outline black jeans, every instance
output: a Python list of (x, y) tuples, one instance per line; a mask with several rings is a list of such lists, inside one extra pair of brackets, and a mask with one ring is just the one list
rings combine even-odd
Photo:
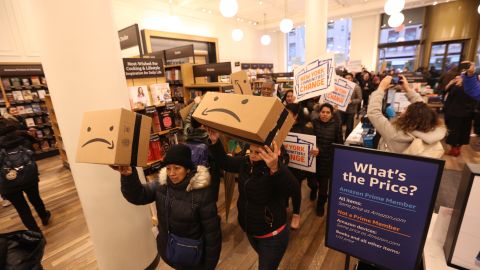
[(289, 239), (289, 227), (290, 226), (286, 225), (282, 232), (275, 236), (270, 237), (261, 239), (248, 235), (248, 239), (251, 245), (259, 256), (259, 270), (273, 270), (277, 269), (280, 263), (287, 248)]
[(342, 117), (342, 125), (345, 124), (346, 126), (345, 137), (345, 141), (349, 135), (352, 131), (354, 127), (354, 113), (349, 113), (343, 112), (341, 113)]
[(44, 204), (40, 196), (39, 192), (38, 183), (35, 184), (18, 192), (6, 194), (3, 196), (10, 201), (17, 211), (24, 225), (30, 230), (39, 232), (41, 231), (36, 222), (33, 216), (29, 206), (23, 194), (25, 192), (30, 202), (34, 207), (36, 211), (41, 218), (46, 218), (47, 214)]

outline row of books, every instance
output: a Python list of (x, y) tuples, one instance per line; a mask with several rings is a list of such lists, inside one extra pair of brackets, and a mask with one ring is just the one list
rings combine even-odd
[(176, 134), (172, 133), (165, 136), (153, 136), (150, 141), (149, 145), (149, 149), (147, 158), (147, 162), (150, 163), (160, 161), (164, 160), (165, 154), (167, 152), (171, 145), (178, 144), (178, 140)]
[(53, 138), (49, 140), (43, 140), (37, 143), (32, 144), (32, 146), (36, 153), (48, 151), (55, 149), (56, 149), (56, 140)]
[(174, 112), (171, 110), (164, 110), (160, 112), (157, 110), (151, 114), (147, 114), (152, 118), (152, 132), (156, 133), (157, 132), (168, 130), (176, 127), (175, 116)]
[(24, 86), (28, 86), (45, 85), (47, 84), (45, 77), (41, 76), (31, 76), (29, 77), (24, 77), (20, 78), (18, 77), (4, 78), (3, 77), (2, 82), (4, 89), (8, 90), (12, 87), (16, 88)]
[(180, 68), (177, 68), (173, 69), (167, 69), (165, 72), (165, 76), (167, 81), (181, 81), (182, 79), (181, 74), (181, 70)]
[(36, 117), (30, 117), (25, 119), (25, 123), (27, 127), (31, 127), (46, 126), (50, 126), (50, 123), (48, 117), (44, 116), (38, 116)]
[(46, 113), (49, 111), (48, 110), (45, 104), (42, 104), (34, 103), (30, 105), (26, 105), (12, 106), (9, 109), (9, 113), (13, 115), (17, 115), (34, 114)]
[(144, 109), (148, 106), (163, 106), (167, 103), (172, 102), (172, 96), (171, 98), (170, 88), (168, 83), (160, 83), (158, 84), (153, 84), (149, 86), (143, 85), (130, 87), (128, 88), (130, 96), (131, 109), (136, 110), (140, 110)]
[(6, 98), (10, 103), (26, 101), (37, 101), (44, 100), (47, 93), (47, 90), (43, 89), (38, 89), (40, 90), (16, 90), (9, 92), (6, 93)]

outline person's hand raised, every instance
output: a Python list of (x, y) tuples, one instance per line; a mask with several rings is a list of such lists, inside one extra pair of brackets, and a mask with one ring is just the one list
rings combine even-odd
[(121, 174), (125, 176), (128, 176), (132, 174), (133, 170), (131, 166), (121, 166), (109, 165), (112, 169), (117, 171)]
[(270, 170), (270, 173), (273, 174), (278, 171), (278, 156), (280, 155), (280, 151), (276, 143), (274, 141), (272, 144), (273, 148), (273, 152), (269, 147), (265, 145), (264, 147), (259, 149), (259, 156), (263, 159)]

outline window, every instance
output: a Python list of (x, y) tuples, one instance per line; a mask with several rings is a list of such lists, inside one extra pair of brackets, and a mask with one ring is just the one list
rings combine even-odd
[[(331, 52), (335, 54), (335, 59), (336, 63), (341, 63), (349, 60), (351, 23), (351, 18), (328, 23), (327, 28), (327, 52)], [(305, 63), (305, 27), (299, 27), (287, 34), (287, 71), (292, 71), (294, 65), (301, 65)]]

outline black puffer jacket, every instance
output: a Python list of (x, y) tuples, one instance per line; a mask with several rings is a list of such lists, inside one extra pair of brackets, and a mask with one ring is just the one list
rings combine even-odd
[(317, 147), (319, 150), (319, 154), (317, 157), (317, 174), (321, 176), (330, 177), (333, 163), (333, 143), (343, 144), (343, 140), (340, 126), (333, 116), (329, 122), (323, 122), (318, 118), (313, 121), (314, 131), (317, 141)]
[(239, 173), (238, 184), (239, 194), (239, 198), (237, 202), (238, 212), (238, 221), (243, 230), (249, 235), (259, 236), (267, 234), (286, 224), (286, 216), (285, 201), (287, 197), (297, 189), (297, 193), (299, 187), (294, 177), (286, 166), (279, 160), (278, 171), (274, 174), (270, 176), (270, 170), (263, 161), (251, 163), (247, 156), (237, 156), (233, 157), (227, 156), (221, 143), (217, 142), (209, 147), (219, 167), (229, 172)]
[(473, 113), (474, 113), (477, 102), (472, 98), (465, 93), (463, 86), (458, 86), (454, 85), (447, 89), (448, 95), (445, 101), (443, 110), (447, 119), (449, 116), (458, 117), (473, 117)]
[(178, 236), (196, 239), (200, 239), (203, 234), (204, 240), (204, 255), (202, 264), (195, 268), (190, 267), (189, 269), (214, 269), (218, 262), (220, 254), (222, 241), (221, 236), (220, 219), (217, 213), (216, 201), (214, 191), (210, 186), (210, 176), (206, 167), (202, 166), (198, 166), (196, 170), (187, 175), (185, 180), (177, 184), (173, 184), (168, 178), (164, 167), (160, 172), (160, 178), (159, 182), (150, 182), (146, 184), (141, 184), (135, 169), (131, 176), (121, 176), (121, 188), (123, 195), (130, 203), (138, 205), (148, 204), (154, 202), (156, 203), (159, 233), (157, 237), (157, 247), (160, 255), (165, 262), (172, 267), (178, 269), (182, 268), (169, 262), (165, 257), (166, 251), (167, 236), (166, 219), (166, 199), (167, 185), (170, 199), (169, 224), (170, 232)]

